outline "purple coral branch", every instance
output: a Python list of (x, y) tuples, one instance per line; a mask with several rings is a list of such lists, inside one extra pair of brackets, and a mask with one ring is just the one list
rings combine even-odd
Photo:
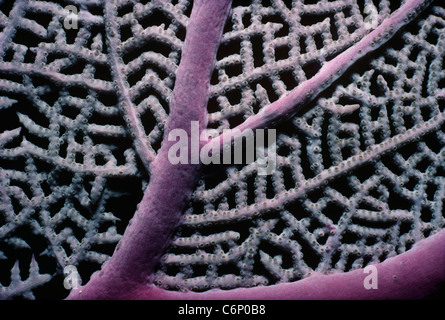
[[(316, 300), (345, 299), (350, 300), (373, 299), (377, 300), (388, 299), (416, 299), (421, 298), (437, 289), (437, 284), (445, 282), (445, 229), (415, 244), (413, 248), (404, 253), (388, 259), (381, 263), (376, 265), (378, 285), (376, 289), (365, 289), (364, 282), (367, 275), (362, 268), (344, 273), (336, 273), (327, 275), (321, 274), (315, 274), (308, 278), (295, 282), (249, 288), (240, 288), (229, 290), (221, 290), (215, 289), (200, 293), (190, 291), (184, 292), (168, 291), (151, 284), (136, 286), (132, 292), (120, 297), (127, 299), (145, 300), (152, 299), (157, 300), (161, 299), (168, 300), (220, 300), (224, 299), (249, 300), (272, 300), (307, 299)], [(79, 295), (75, 298), (87, 299), (92, 297), (84, 295)]]
[(365, 289), (364, 282), (368, 273), (364, 273), (364, 268), (344, 273), (336, 273), (327, 275), (321, 274), (315, 274), (308, 278), (295, 282), (249, 288), (240, 288), (229, 290), (221, 290), (215, 289), (200, 293), (194, 292), (173, 292), (154, 286), (142, 287), (135, 291), (127, 298), (138, 299), (169, 299), (218, 300), (222, 299), (251, 300), (288, 300), (292, 299), (305, 300), (357, 300), (410, 299), (419, 299), (436, 290), (439, 283), (445, 282), (445, 229), (415, 244), (413, 248), (404, 253), (388, 259), (379, 264), (374, 265), (377, 269), (377, 289)]
[[(154, 271), (170, 241), (172, 233), (178, 224), (182, 213), (191, 196), (201, 165), (172, 165), (168, 159), (168, 150), (174, 143), (164, 138), (163, 144), (151, 165), (152, 173), (149, 184), (134, 216), (126, 230), (112, 257), (103, 265), (102, 270), (94, 274), (91, 279), (85, 286), (71, 292), (69, 299), (111, 299), (131, 297), (131, 291), (142, 286), (150, 285)], [(212, 1), (208, 0), (198, 0), (194, 5), (183, 50), (182, 60), (177, 72), (176, 81), (170, 106), (170, 115), (166, 125), (165, 138), (171, 130), (180, 128), (191, 134), (190, 121), (199, 121), (201, 131), (206, 128), (207, 122), (207, 113), (206, 108), (209, 95), (209, 84), (217, 50), (227, 16), (231, 6), (231, 0)], [(106, 2), (107, 15), (111, 14), (111, 4)]]
[[(136, 213), (111, 259), (92, 278), (89, 283), (71, 293), (68, 299), (280, 299), (356, 299), (413, 298), (420, 297), (431, 291), (438, 282), (445, 281), (444, 230), (422, 241), (411, 250), (378, 265), (380, 290), (366, 290), (363, 285), (364, 274), (362, 269), (342, 274), (316, 275), (298, 282), (246, 289), (242, 288), (225, 291), (213, 290), (203, 293), (188, 292), (184, 293), (167, 291), (153, 285), (152, 276), (170, 240), (172, 232), (178, 224), (185, 205), (189, 199), (200, 169), (200, 165), (170, 165), (167, 155), (172, 143), (164, 139), (161, 149), (151, 165), (152, 174), (150, 183)], [(171, 102), (171, 111), (166, 128), (165, 137), (172, 129), (181, 128), (190, 134), (190, 121), (199, 121), (201, 131), (206, 128), (207, 120), (206, 106), (209, 93), (209, 81), (217, 49), (226, 17), (230, 7), (230, 0), (214, 2), (202, 0), (195, 3), (187, 32), (187, 36)], [(312, 100), (360, 58), (379, 47), (390, 38), (403, 26), (411, 20), (430, 2), (414, 0), (407, 2), (376, 29), (358, 43), (324, 65), (318, 74), (298, 87), (288, 95), (265, 108), (257, 115), (250, 118), (238, 127), (241, 131), (247, 128), (254, 129), (274, 125), (277, 121), (288, 118)], [(219, 143), (220, 137), (210, 141)], [(111, 6), (107, 3), (107, 13)]]
[(219, 144), (222, 149), (224, 141), (228, 141), (228, 137), (238, 138), (236, 133), (242, 132), (247, 129), (252, 129), (252, 130), (275, 126), (277, 122), (290, 118), (318, 96), (323, 91), (342, 75), (361, 58), (377, 49), (393, 37), (395, 33), (412, 20), (422, 11), (427, 7), (431, 0), (414, 0), (407, 1), (396, 11), (391, 16), (386, 19), (375, 29), (357, 43), (323, 65), (316, 75), (302, 83), (288, 94), (260, 110), (258, 114), (250, 117), (234, 129), (225, 131), (223, 134), (208, 141), (208, 143), (215, 144)]

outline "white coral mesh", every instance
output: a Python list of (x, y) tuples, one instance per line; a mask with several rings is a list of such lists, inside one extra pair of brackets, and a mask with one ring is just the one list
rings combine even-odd
[[(259, 176), (256, 163), (242, 166), (207, 166), (172, 242), (156, 274), (156, 284), (169, 290), (247, 287), (299, 280), (315, 273), (345, 272), (405, 252), (415, 243), (444, 227), (443, 202), (445, 190), (444, 134), (445, 74), (443, 70), (445, 43), (445, 11), (443, 1), (436, 1), (381, 49), (364, 58), (298, 115), (278, 126), (277, 169), (273, 175)], [(33, 299), (32, 290), (39, 291), (37, 297), (64, 295), (62, 269), (67, 265), (78, 266), (83, 282), (108, 259), (141, 198), (150, 176), (150, 165), (160, 145), (190, 13), (194, 4), (189, 1), (114, 1), (110, 11), (104, 10), (103, 0), (42, 1), (20, 0), (0, 2), (0, 284), (0, 299), (22, 296)], [(211, 96), (208, 104), (209, 126), (218, 130), (231, 129), (310, 78), (328, 61), (369, 33), (368, 22), (379, 23), (400, 6), (400, 1), (342, 0), (325, 1), (235, 0), (223, 36), (211, 82)], [(79, 8), (79, 30), (68, 30), (62, 27), (69, 3)]]
[[(257, 175), (257, 164), (235, 167), (209, 167), (194, 194), (192, 202), (158, 273), (158, 284), (169, 289), (190, 289), (199, 291), (214, 287), (235, 288), (299, 280), (315, 273), (343, 272), (383, 261), (389, 257), (405, 252), (416, 242), (443, 228), (445, 221), (443, 214), (444, 171), (443, 134), (444, 107), (443, 70), (445, 17), (443, 8), (437, 6), (430, 9), (386, 46), (371, 57), (364, 58), (305, 111), (278, 128), (277, 170), (270, 176)], [(295, 0), (290, 8), (279, 0), (266, 7), (255, 1), (250, 5), (235, 7), (220, 49), (212, 89), (213, 97), (209, 103), (210, 125), (221, 130), (232, 127), (284, 95), (317, 72), (324, 61), (355, 42), (365, 35), (363, 10), (353, 1), (321, 1), (311, 5)], [(398, 7), (383, 0), (378, 6), (379, 17), (383, 18)], [(278, 50), (286, 51), (282, 58), (277, 55)]]

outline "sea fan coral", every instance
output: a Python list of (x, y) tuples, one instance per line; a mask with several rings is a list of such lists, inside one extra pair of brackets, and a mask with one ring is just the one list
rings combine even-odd
[[(53, 1), (19, 0), (0, 4), (0, 298), (140, 299), (299, 298), (418, 298), (434, 291), (445, 279), (444, 217), (445, 183), (445, 70), (445, 7), (443, 1), (299, 0), (197, 0), (193, 1), (79, 0)], [(276, 169), (268, 175), (260, 174), (260, 160), (242, 164), (172, 164), (167, 155), (174, 142), (166, 138), (173, 129), (182, 129), (190, 136), (192, 122), (198, 123), (200, 133), (210, 129), (217, 134), (197, 146), (222, 150), (230, 146), (223, 143), (223, 137), (245, 130), (276, 129)], [(365, 285), (369, 265), (379, 272), (377, 290)], [(75, 286), (65, 278), (78, 270), (83, 286)]]

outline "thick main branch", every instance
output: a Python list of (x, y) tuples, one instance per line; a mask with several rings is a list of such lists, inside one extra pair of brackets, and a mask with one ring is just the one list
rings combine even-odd
[[(179, 222), (183, 211), (191, 196), (199, 173), (200, 165), (182, 164), (172, 165), (168, 159), (168, 151), (174, 142), (167, 140), (169, 132), (174, 129), (182, 129), (191, 134), (191, 121), (198, 121), (202, 131), (207, 124), (207, 113), (206, 108), (209, 95), (209, 83), (224, 25), (231, 6), (231, 0), (198, 0), (194, 4), (181, 59), (181, 63), (178, 69), (170, 107), (170, 114), (166, 127), (164, 140), (156, 158), (151, 165), (152, 173), (149, 184), (135, 214), (110, 260), (104, 264), (101, 271), (94, 274), (86, 286), (73, 290), (69, 297), (71, 299), (115, 299), (130, 296), (132, 291), (151, 284), (154, 271), (169, 244), (173, 232)], [(105, 2), (108, 8), (110, 2)]]

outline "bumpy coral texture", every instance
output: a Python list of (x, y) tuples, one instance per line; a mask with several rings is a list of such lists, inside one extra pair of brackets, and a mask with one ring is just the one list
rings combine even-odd
[[(224, 24), (208, 87), (207, 126), (221, 132), (238, 127), (273, 127), (277, 129), (277, 167), (273, 175), (258, 175), (259, 164), (203, 166), (180, 221), (149, 280), (159, 288), (179, 292), (258, 287), (297, 281), (319, 274), (343, 273), (381, 262), (410, 250), (417, 243), (441, 231), (445, 225), (445, 126), (445, 6), (443, 1), (299, 0), (234, 0)], [(0, 299), (21, 298), (65, 298), (69, 293), (63, 286), (63, 269), (69, 265), (76, 266), (84, 283), (109, 260), (150, 183), (171, 110), (172, 98), (195, 5), (208, 1), (67, 0), (63, 1), (16, 0), (0, 3)], [(393, 23), (366, 47), (367, 52), (357, 51), (353, 63), (338, 59), (338, 67), (328, 63), (358, 43), (413, 1), (421, 8), (410, 11), (400, 23), (400, 30), (392, 31)], [(78, 8), (78, 29), (64, 28), (68, 4)], [(269, 110), (276, 111), (276, 119), (268, 120)]]

